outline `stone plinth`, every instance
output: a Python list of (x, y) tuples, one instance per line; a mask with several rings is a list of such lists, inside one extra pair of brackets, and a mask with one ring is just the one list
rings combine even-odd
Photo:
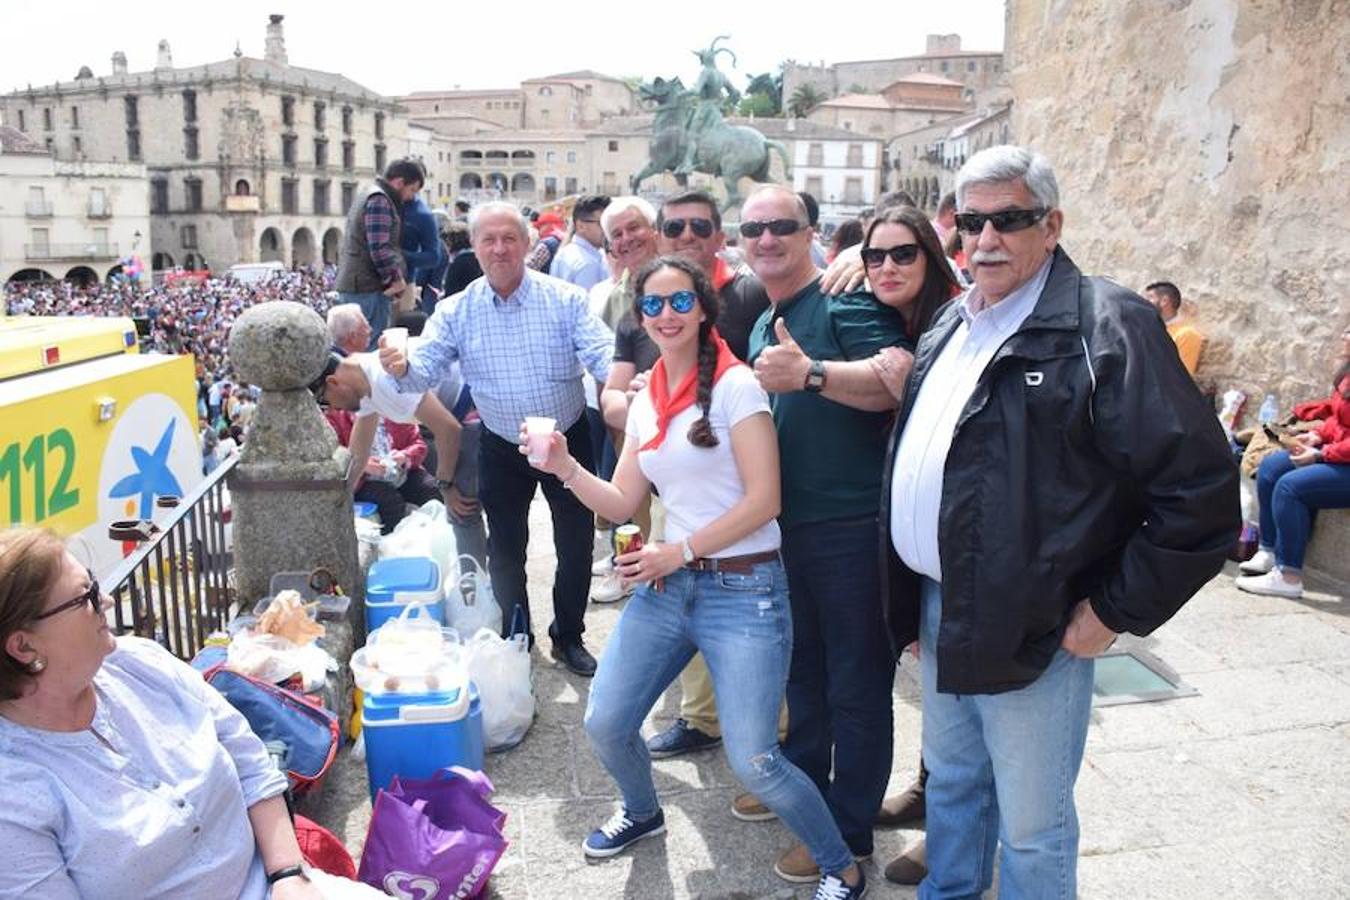
[(233, 503), (236, 573), (239, 595), (247, 607), (266, 594), (272, 574), (283, 571), (307, 571), (323, 565), (335, 573), (344, 591), (353, 597), (353, 622), (358, 621), (363, 607), (363, 582), (358, 565), (351, 496), (345, 481), (346, 464), (337, 458), (338, 442), (306, 387), (322, 371), (330, 343), (325, 323), (313, 310), (299, 303), (274, 300), (248, 309), (231, 328), (229, 355), (240, 380), (263, 389), (240, 461), (228, 479)]
[(1350, 509), (1329, 509), (1318, 512), (1307, 554), (1306, 567), (1333, 577), (1350, 586)]

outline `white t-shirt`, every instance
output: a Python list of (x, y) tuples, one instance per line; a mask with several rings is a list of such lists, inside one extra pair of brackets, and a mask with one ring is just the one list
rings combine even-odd
[[(659, 449), (638, 452), (638, 460), (642, 473), (657, 488), (666, 510), (665, 540), (677, 543), (718, 518), (743, 498), (746, 491), (731, 447), (731, 428), (751, 415), (771, 412), (767, 396), (747, 366), (736, 366), (724, 373), (711, 392), (710, 422), (719, 442), (715, 448), (700, 448), (688, 443), (687, 429), (703, 414), (696, 403), (675, 416)], [(656, 414), (647, 388), (636, 394), (629, 411), (626, 429), (627, 439), (637, 441), (639, 446), (654, 437), (657, 431)], [(779, 549), (781, 538), (777, 522), (773, 519), (736, 543), (715, 552), (714, 557), (730, 557)]]
[(423, 393), (399, 393), (396, 381), (381, 367), (377, 353), (359, 353), (351, 356), (360, 366), (371, 386), (371, 394), (361, 399), (356, 416), (361, 417), (377, 414), (393, 421), (406, 424), (417, 421), (415, 413), (423, 398)]

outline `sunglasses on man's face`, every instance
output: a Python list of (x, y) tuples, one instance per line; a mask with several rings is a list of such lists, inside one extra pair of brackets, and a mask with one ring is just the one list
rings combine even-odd
[(1026, 229), (1038, 222), (1050, 211), (1046, 208), (1014, 209), (988, 213), (957, 213), (954, 218), (958, 231), (974, 236), (982, 233), (986, 222), (992, 225), (995, 231), (1001, 233), (1010, 233)]
[(692, 218), (688, 219), (674, 218), (664, 220), (662, 226), (662, 234), (669, 239), (675, 239), (684, 234), (687, 225), (698, 239), (705, 239), (711, 237), (714, 231), (714, 223), (708, 218)]
[(661, 314), (666, 303), (677, 313), (684, 314), (690, 312), (694, 307), (697, 301), (697, 296), (693, 290), (679, 290), (667, 296), (652, 294), (644, 295), (640, 301), (640, 307), (644, 317), (655, 318)]
[(91, 570), (86, 569), (89, 579), (89, 587), (84, 593), (34, 617), (34, 621), (39, 621), (56, 615), (67, 610), (78, 608), (87, 603), (95, 611), (99, 610), (102, 593), (100, 587)]
[(912, 243), (907, 243), (885, 248), (869, 247), (862, 250), (860, 256), (866, 268), (880, 268), (888, 257), (894, 264), (902, 266), (909, 265), (915, 262), (919, 254), (919, 245)]
[(741, 235), (749, 239), (759, 238), (766, 230), (771, 234), (778, 237), (787, 237), (806, 227), (806, 224), (794, 219), (781, 218), (770, 220), (753, 220), (741, 222), (739, 227)]

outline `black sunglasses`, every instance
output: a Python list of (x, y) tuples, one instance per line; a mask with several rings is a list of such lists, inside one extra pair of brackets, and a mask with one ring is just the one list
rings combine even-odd
[(739, 228), (741, 235), (752, 240), (761, 236), (766, 230), (773, 235), (779, 237), (789, 236), (806, 227), (806, 224), (794, 219), (781, 218), (765, 221), (753, 220), (741, 222)]
[(880, 268), (888, 256), (893, 263), (903, 266), (913, 264), (919, 256), (920, 248), (917, 243), (905, 243), (886, 248), (867, 247), (861, 250), (861, 259), (867, 268)]
[(1050, 211), (1048, 208), (1014, 209), (988, 213), (956, 213), (955, 220), (957, 230), (970, 235), (978, 235), (982, 233), (986, 222), (991, 224), (997, 233), (1010, 233), (1026, 229), (1038, 222)]
[(694, 307), (697, 301), (697, 294), (691, 290), (678, 290), (667, 296), (652, 294), (645, 295), (639, 300), (640, 309), (645, 317), (655, 318), (661, 314), (667, 301), (676, 313), (684, 314), (690, 312)]
[(673, 218), (664, 220), (662, 226), (662, 233), (667, 239), (679, 238), (686, 231), (686, 223), (698, 239), (706, 239), (711, 237), (714, 231), (714, 223), (708, 218), (693, 218), (687, 219)]
[(34, 621), (39, 621), (56, 615), (67, 610), (77, 608), (88, 603), (93, 610), (98, 611), (102, 594), (100, 587), (91, 570), (86, 569), (89, 579), (89, 588), (79, 596), (57, 606), (34, 617)]

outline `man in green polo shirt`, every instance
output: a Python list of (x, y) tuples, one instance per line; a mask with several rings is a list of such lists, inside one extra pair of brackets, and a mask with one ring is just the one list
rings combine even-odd
[[(751, 330), (748, 356), (771, 399), (781, 454), (783, 555), (788, 577), (794, 629), (793, 654), (787, 689), (789, 724), (784, 753), (818, 785), (855, 857), (865, 858), (873, 852), (872, 826), (887, 784), (892, 758), (891, 689), (895, 662), (886, 636), (879, 596), (878, 515), (888, 422), (895, 402), (866, 361), (884, 347), (904, 344), (904, 326), (897, 313), (866, 296), (825, 296), (810, 254), (811, 233), (801, 200), (786, 187), (767, 185), (753, 192), (743, 205), (740, 229), (746, 260), (767, 291), (771, 304)], [(789, 849), (774, 869), (791, 881), (813, 881), (819, 875), (804, 845)], [(736, 799), (738, 817), (745, 818), (753, 801), (744, 795)]]

